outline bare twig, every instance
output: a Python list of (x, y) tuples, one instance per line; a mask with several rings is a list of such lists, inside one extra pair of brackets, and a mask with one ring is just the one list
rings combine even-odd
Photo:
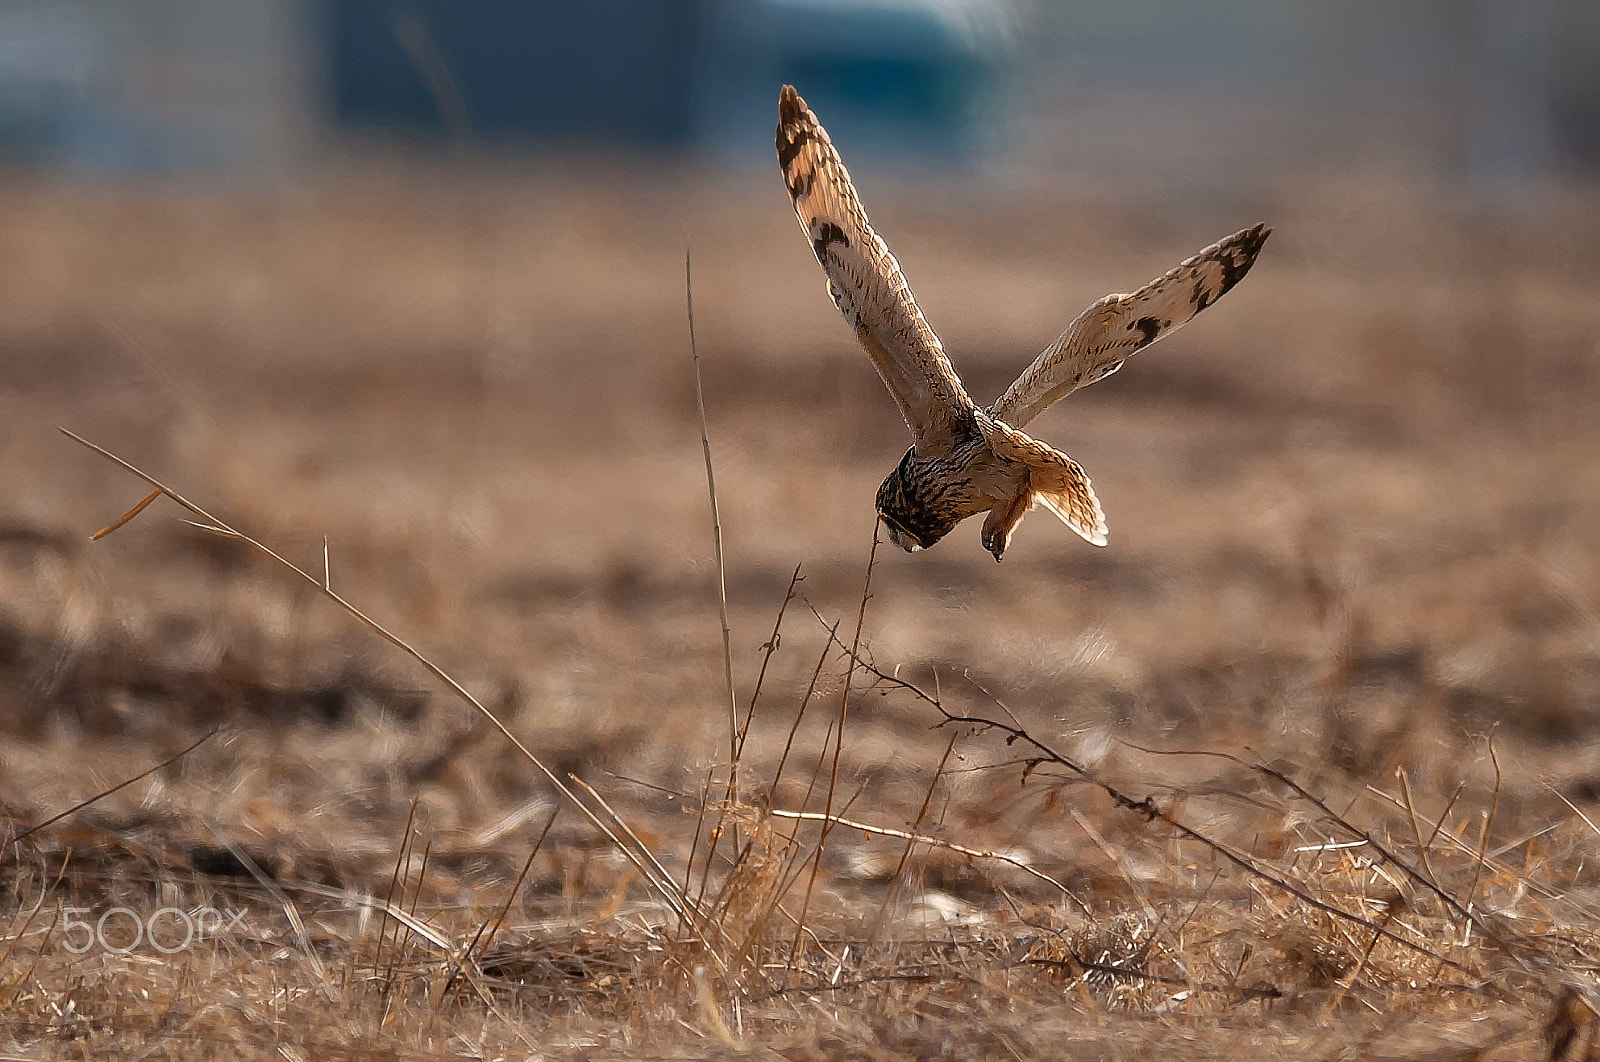
[[(876, 941), (896, 897), (905, 868), (917, 842), (914, 837), (907, 839), (896, 867), (892, 875), (877, 917), (868, 934), (866, 947), (871, 948)], [(912, 834), (920, 833), (947, 763), (953, 752), (954, 746), (960, 735), (952, 733), (928, 786), (924, 799), (912, 824)]]
[(637, 853), (624, 849), (632, 854), (632, 863), (641, 874), (655, 886), (656, 890), (673, 910), (701, 933), (717, 927), (709, 925), (687, 896), (679, 891), (672, 876), (648, 848), (616, 813), (598, 792), (575, 775), (571, 775), (572, 782), (581, 788), (590, 799), (595, 801), (637, 848)]
[(902, 839), (909, 842), (947, 850), (968, 857), (1005, 863), (1053, 887), (1072, 900), (1087, 914), (1093, 913), (1086, 903), (1059, 881), (1023, 860), (1000, 852), (982, 850), (928, 835), (893, 828), (877, 826), (820, 812), (810, 812), (775, 809), (770, 813), (775, 817), (796, 820), (821, 822), (880, 836)]
[[(143, 772), (97, 794), (25, 830), (12, 839), (11, 846), (14, 852), (21, 841), (33, 834), (50, 826), (133, 784), (179, 761), (216, 735), (223, 728), (219, 725), (177, 753)], [(148, 499), (121, 522), (125, 522), (147, 503)]]
[(1368, 845), (1386, 861), (1398, 869), (1414, 882), (1436, 896), (1461, 918), (1479, 924), (1479, 928), (1488, 932), (1471, 911), (1470, 906), (1454, 897), (1420, 869), (1400, 857), (1368, 831), (1356, 826), (1345, 815), (1335, 811), (1322, 799), (1316, 796), (1285, 772), (1262, 762), (1246, 760), (1230, 753), (1207, 750), (1159, 750), (1125, 742), (1137, 751), (1160, 756), (1195, 756), (1221, 759), (1278, 782), (1299, 798), (1317, 809), (1331, 822), (1350, 835)]
[(703, 453), (709, 494), (716, 564), (726, 687), (729, 700), (729, 737), (730, 769), (734, 775), (733, 786), (737, 787), (737, 763), (741, 745), (737, 701), (732, 669), (731, 638), (726, 585), (726, 573), (722, 534), (697, 345), (695, 339), (694, 316), (692, 296), (692, 267), (690, 249), (685, 248), (685, 272), (687, 315)]
[(1037, 751), (1039, 762), (1057, 764), (1101, 790), (1119, 807), (1139, 815), (1147, 821), (1161, 821), (1185, 838), (1197, 842), (1252, 876), (1335, 918), (1362, 926), (1408, 949), (1464, 972), (1468, 969), (1463, 963), (1446, 957), (1364, 916), (1318, 898), (1296, 884), (1259, 866), (1253, 858), (1187, 825), (1157, 805), (1153, 798), (1135, 799), (1080, 764), (1053, 749), (1020, 726), (984, 716), (959, 716), (946, 712), (944, 723), (970, 725), (1004, 734), (1009, 744), (1020, 743)]
[[(425, 845), (419, 865), (419, 869), (408, 912), (413, 918), (417, 918), (417, 910), (431, 856), (433, 840), (431, 835)], [(408, 938), (406, 946), (409, 951), (411, 946)]]
[(1487, 748), (1495, 774), (1495, 779), (1490, 808), (1483, 820), (1478, 850), (1476, 854), (1474, 875), (1468, 890), (1465, 906), (1470, 909), (1475, 897), (1483, 868), (1488, 862), (1486, 854), (1489, 837), (1496, 817), (1502, 788), (1502, 779), (1501, 770), (1491, 734), (1487, 741)]
[(473, 961), (474, 950), (480, 956), (487, 953), (500, 929), (524, 881), (550, 830), (559, 816), (560, 810), (558, 805), (552, 812), (531, 849), (525, 862), (496, 915), (482, 923), (473, 938), (462, 951), (445, 981), (439, 997), (442, 1000), (465, 964)]
[(768, 788), (764, 805), (769, 808), (775, 800), (777, 788), (791, 753), (797, 732), (806, 711), (814, 696), (821, 672), (826, 662), (828, 653), (837, 631), (838, 621), (835, 622), (829, 633), (829, 643), (825, 644), (811, 676), (806, 690), (789, 731), (784, 748)]
[(763, 656), (744, 721), (739, 728), (739, 740), (735, 755), (735, 761), (741, 757), (770, 661), (780, 645), (782, 626), (787, 608), (796, 595), (798, 583), (802, 580), (801, 565), (797, 564), (789, 582), (783, 602), (779, 606), (772, 633), (767, 643), (762, 646)]
[[(379, 933), (373, 960), (374, 973), (382, 966), (382, 957), (390, 927), (391, 912), (403, 909), (403, 886), (401, 876), (412, 844), (414, 819), (421, 798), (413, 797), (400, 843), (397, 849), (394, 866), (385, 899), (380, 909), (383, 916), (380, 922)], [(401, 889), (402, 903), (396, 904), (395, 898), (397, 888)], [(397, 926), (395, 931), (397, 942), (399, 930)]]
[(689, 898), (678, 893), (670, 878), (663, 882), (648, 869), (644, 858), (620, 838), (618, 834), (513, 733), (499, 717), (450, 675), (420, 651), (369, 616), (337, 592), (323, 585), (322, 580), (287, 559), (260, 541), (236, 529), (121, 457), (65, 428), (60, 428), (63, 434), (115, 464), (161, 493), (203, 522), (194, 525), (219, 535), (239, 541), (256, 550), (314, 587), (362, 625), (410, 657), (451, 692), (492, 725), (544, 778), (563, 797), (658, 889), (670, 905), (677, 907), (690, 903)]
[[(874, 519), (871, 549), (858, 610), (856, 629), (848, 657), (835, 732), (831, 769), (825, 800), (824, 817), (801, 908), (799, 923), (804, 924), (830, 828), (845, 726), (847, 721), (852, 681), (856, 667), (878, 544), (880, 540), (878, 520)], [(801, 935), (797, 928), (791, 950), (791, 963), (799, 952)]]
[(1430, 881), (1437, 883), (1438, 879), (1430, 864), (1428, 856), (1429, 846), (1423, 839), (1408, 776), (1403, 766), (1397, 766), (1395, 773), (1400, 783), (1408, 823), (1412, 833), (1422, 871)]
[[(13, 934), (4, 953), (0, 955), (0, 969), (7, 968), (14, 950), (29, 931), (34, 919), (43, 908), (46, 902), (65, 876), (66, 869), (72, 855), (69, 848), (54, 881), (42, 890), (38, 900), (24, 921), (20, 930)], [(22, 979), (12, 985), (12, 996), (22, 984)], [(47, 924), (47, 935), (53, 928), (55, 923)]]

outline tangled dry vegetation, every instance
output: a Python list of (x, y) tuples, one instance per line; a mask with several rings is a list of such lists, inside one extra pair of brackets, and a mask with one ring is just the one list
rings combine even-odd
[[(586, 1057), (1595, 1058), (1600, 867), (1600, 462), (1591, 422), (1600, 387), (1600, 272), (1591, 193), (1488, 221), (1372, 180), (1254, 194), (1248, 209), (1119, 218), (1061, 192), (983, 208), (948, 193), (877, 216), (974, 391), (993, 392), (1090, 298), (1141, 281), (1235, 224), (1270, 215), (1279, 231), (1253, 276), (1207, 317), (1039, 423), (1093, 474), (1112, 523), (1112, 548), (1096, 552), (1035, 517), (996, 567), (968, 527), (916, 557), (872, 549), (871, 492), (904, 444), (887, 396), (828, 308), (775, 180), (716, 187), (560, 172), (448, 181), (410, 172), (333, 177), (296, 197), (6, 188), (0, 201), (0, 542), (0, 1048), (16, 1057), (285, 1058)], [(730, 706), (681, 281), (682, 229), (695, 233), (697, 329), (723, 522), (734, 687)], [(57, 422), (111, 448), (154, 484), (51, 431)], [(419, 663), (338, 606), (336, 594), (421, 652)], [(151, 507), (97, 543), (85, 539), (154, 490)]]

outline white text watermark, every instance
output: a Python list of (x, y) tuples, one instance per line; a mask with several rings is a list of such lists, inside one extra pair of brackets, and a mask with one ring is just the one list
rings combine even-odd
[(78, 917), (93, 914), (88, 907), (67, 907), (62, 909), (63, 944), (73, 954), (84, 954), (96, 946), (115, 954), (128, 954), (144, 944), (162, 954), (178, 954), (193, 945), (244, 928), (244, 912), (203, 906), (188, 911), (171, 906), (159, 908), (145, 917), (131, 908), (118, 906), (106, 910), (93, 920)]

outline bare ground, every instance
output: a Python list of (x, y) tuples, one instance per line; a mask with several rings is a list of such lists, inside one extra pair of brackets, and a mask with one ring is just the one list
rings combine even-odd
[[(983, 196), (888, 186), (869, 201), (975, 395), (991, 396), (1090, 299), (1143, 281), (1219, 235), (1265, 217), (1278, 229), (1249, 280), (1195, 323), (1033, 425), (1087, 467), (1110, 517), (1112, 546), (1098, 551), (1036, 513), (997, 566), (965, 525), (928, 554), (878, 550), (834, 769), (848, 658), (862, 604), (876, 485), (907, 443), (888, 397), (829, 306), (777, 183), (557, 171), (472, 178), (374, 170), (265, 195), (4, 187), (0, 200), (0, 832), (14, 836), (214, 735), (173, 764), (7, 847), (0, 872), (0, 1047), (22, 1057), (694, 1057), (1501, 1058), (1590, 1057), (1600, 808), (1600, 296), (1596, 192), (1571, 188), (1490, 220), (1406, 182), (1331, 179), (1251, 192), (1234, 204), (1113, 210), (1080, 190)], [(87, 543), (148, 488), (52, 430), (59, 423), (104, 445), (320, 576), (326, 535), (332, 587), (454, 674), (562, 780), (576, 773), (606, 802), (584, 805), (636, 835), (609, 842), (499, 734), (397, 651), (249, 547), (187, 527), (166, 500), (101, 542)], [(733, 663), (741, 716), (761, 678), (734, 802), (726, 803), (728, 700), (682, 286), (684, 236), (693, 247), (696, 320), (726, 546)], [(207, 907), (241, 914), (228, 929), (167, 952), (132, 937), (131, 918)], [(121, 907), (87, 951), (66, 927)]]

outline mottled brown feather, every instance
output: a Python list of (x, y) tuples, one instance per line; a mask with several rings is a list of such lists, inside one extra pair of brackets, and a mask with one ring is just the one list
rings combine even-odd
[(974, 407), (943, 350), (942, 344), (922, 315), (895, 257), (870, 225), (847, 172), (827, 133), (792, 86), (785, 86), (780, 94), (776, 144), (779, 163), (800, 225), (828, 279), (830, 295), (844, 315), (896, 401), (920, 451), (947, 449), (958, 424), (969, 422)]
[(1070, 391), (1114, 372), (1126, 357), (1194, 317), (1234, 285), (1249, 269), (1271, 229), (1260, 224), (1217, 243), (1131, 295), (1110, 295), (1091, 306), (1018, 379), (990, 411), (979, 411), (966, 393), (938, 339), (922, 315), (894, 256), (870, 225), (846, 169), (819, 121), (791, 86), (782, 87), (775, 149), (798, 220), (828, 280), (829, 293), (874, 363), (915, 437), (915, 443), (879, 488), (876, 505), (892, 541), (908, 551), (932, 546), (963, 519), (987, 511), (981, 538), (998, 560), (1029, 507), (1042, 505), (1090, 543), (1106, 544), (1106, 519), (1087, 475), (1071, 458), (1020, 430), (1033, 416)]
[(1119, 369), (1126, 358), (1187, 323), (1233, 287), (1249, 271), (1272, 229), (1259, 223), (1213, 244), (1133, 293), (1106, 295), (1081, 313), (1055, 342), (1048, 346), (989, 409), (992, 416), (1020, 428), (1071, 391), (1107, 377)]
[(1044, 506), (1076, 533), (1094, 545), (1106, 546), (1108, 529), (1103, 511), (1088, 476), (1078, 464), (1063, 453), (1004, 422), (980, 415), (978, 422), (987, 442), (997, 455), (1025, 464), (1028, 468), (1029, 489), (1034, 493), (1030, 503)]

